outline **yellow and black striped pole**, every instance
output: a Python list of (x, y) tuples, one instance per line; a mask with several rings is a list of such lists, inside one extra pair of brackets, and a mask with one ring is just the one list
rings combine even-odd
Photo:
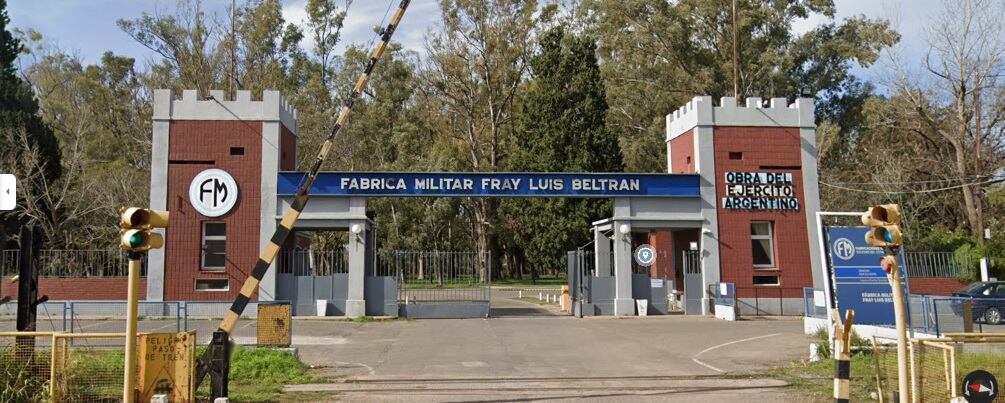
[(846, 310), (844, 323), (842, 323), (838, 310), (836, 309), (832, 311), (835, 323), (835, 329), (834, 333), (836, 341), (832, 350), (834, 354), (835, 360), (834, 397), (836, 403), (848, 403), (850, 394), (850, 360), (851, 346), (850, 337), (855, 314), (854, 310)]
[[(291, 206), (286, 210), (280, 223), (270, 240), (264, 248), (250, 275), (246, 280), (232, 305), (217, 330), (230, 333), (249, 302), (266, 272), (273, 262), (280, 248), (287, 238), (308, 201), (310, 188), (316, 179), (322, 164), (327, 158), (333, 145), (333, 141), (347, 122), (354, 103), (361, 94), (374, 68), (389, 45), (391, 38), (402, 18), (411, 0), (402, 0), (388, 25), (383, 29), (380, 42), (373, 50), (365, 70), (356, 82), (351, 92), (344, 102), (334, 126), (322, 145), (321, 149), (298, 190)], [(211, 355), (211, 349), (207, 349), (199, 360), (195, 386), (198, 387), (210, 368), (208, 359)]]

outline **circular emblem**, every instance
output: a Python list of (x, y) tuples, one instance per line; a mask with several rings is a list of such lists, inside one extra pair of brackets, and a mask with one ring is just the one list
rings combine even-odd
[(840, 238), (834, 242), (833, 249), (834, 255), (839, 258), (843, 260), (848, 260), (852, 259), (855, 255), (855, 246), (849, 239), (845, 238)]
[(655, 260), (656, 256), (654, 248), (650, 245), (644, 244), (638, 247), (635, 251), (635, 258), (637, 263), (642, 266), (649, 266), (653, 264)]
[(219, 217), (229, 212), (234, 206), (238, 198), (238, 187), (236, 182), (230, 174), (220, 169), (208, 169), (197, 174), (191, 183), (189, 190), (189, 200), (193, 207), (201, 214), (208, 217)]
[(995, 377), (989, 372), (982, 370), (976, 370), (966, 375), (963, 381), (963, 395), (968, 402), (975, 403), (990, 403), (995, 400), (998, 393), (998, 383)]

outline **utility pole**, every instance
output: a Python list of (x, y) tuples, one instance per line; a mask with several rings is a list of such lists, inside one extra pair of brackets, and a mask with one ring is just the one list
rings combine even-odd
[(229, 100), (236, 100), (236, 18), (236, 0), (232, 0), (231, 9), (231, 22), (230, 45), (230, 67), (228, 84)]
[(733, 93), (734, 97), (738, 97), (738, 50), (737, 43), (738, 39), (737, 28), (737, 0), (732, 0), (732, 36), (733, 82)]
[[(982, 135), (982, 124), (981, 119), (982, 115), (981, 94), (982, 90), (980, 77), (978, 76), (976, 84), (974, 88), (975, 140), (975, 172), (980, 179), (981, 177), (982, 168), (981, 159)], [(983, 205), (982, 199), (983, 185), (976, 185), (978, 188), (974, 195), (974, 201), (977, 214), (977, 226), (974, 230), (977, 239), (978, 245), (983, 245), (985, 242), (984, 234)]]

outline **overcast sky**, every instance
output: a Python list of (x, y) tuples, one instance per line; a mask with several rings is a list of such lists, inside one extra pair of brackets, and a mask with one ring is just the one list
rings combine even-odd
[[(116, 27), (115, 20), (123, 18), (136, 18), (144, 12), (167, 11), (174, 7), (174, 0), (8, 0), (8, 10), (13, 26), (24, 29), (31, 28), (41, 32), (46, 38), (62, 48), (74, 50), (88, 63), (97, 62), (104, 51), (110, 50), (118, 54), (131, 56), (143, 61), (154, 58), (154, 54), (132, 40)], [(890, 19), (903, 37), (901, 47), (909, 57), (918, 57), (924, 49), (923, 23), (941, 8), (941, 0), (835, 0), (839, 20), (852, 15), (864, 14), (869, 17)], [(378, 25), (388, 8), (389, 2), (381, 0), (356, 0), (350, 8), (344, 32), (343, 46), (348, 43), (369, 43), (373, 37), (372, 27)], [(408, 13), (394, 38), (409, 48), (421, 50), (423, 34), (438, 22), (438, 0), (413, 0)], [(283, 17), (289, 22), (299, 23), (307, 17), (304, 8), (306, 0), (283, 0)], [(203, 0), (205, 12), (224, 14), (231, 0)], [(826, 18), (819, 17), (796, 23), (796, 30), (802, 32), (820, 23), (827, 22)], [(861, 72), (868, 80), (881, 73), (879, 67)], [(398, 0), (387, 0), (396, 5)]]

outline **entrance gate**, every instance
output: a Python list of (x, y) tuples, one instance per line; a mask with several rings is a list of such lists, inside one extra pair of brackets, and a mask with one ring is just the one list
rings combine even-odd
[(682, 252), (683, 256), (683, 274), (685, 309), (685, 314), (690, 315), (702, 315), (702, 310), (703, 284), (702, 279), (700, 251), (686, 250)]
[(491, 252), (425, 251), (384, 251), (378, 254), (378, 267), (383, 275), (396, 277), (398, 286), (399, 315), (411, 318), (481, 318), (488, 317), (490, 305), (491, 289)]

